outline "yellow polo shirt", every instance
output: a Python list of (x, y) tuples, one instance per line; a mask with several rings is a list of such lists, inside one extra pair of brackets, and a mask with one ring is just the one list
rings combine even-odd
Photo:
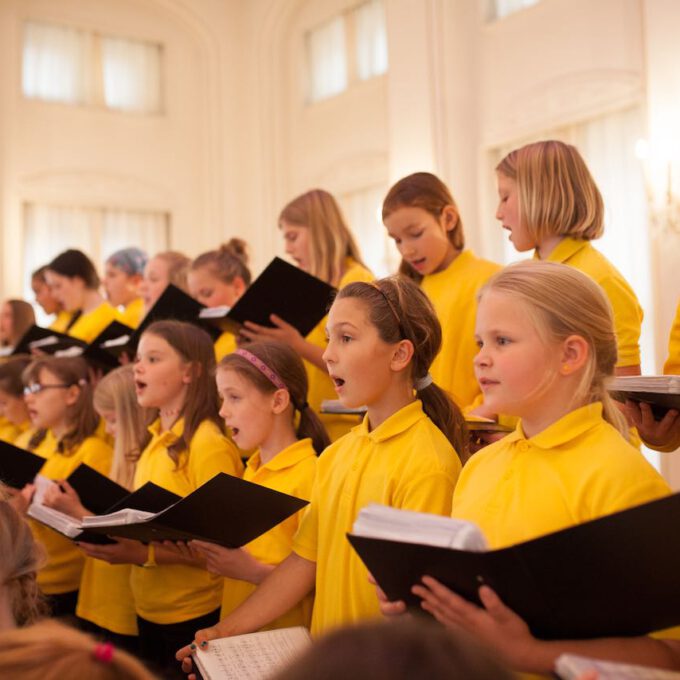
[[(303, 439), (279, 452), (274, 458), (265, 464), (261, 463), (259, 451), (252, 455), (247, 462), (244, 474), (245, 480), (306, 500), (310, 499), (317, 466), (317, 456), (310, 439)], [(246, 550), (259, 561), (266, 564), (276, 565), (283, 561), (292, 551), (293, 538), (299, 526), (304, 508), (245, 546)], [(225, 617), (244, 601), (256, 589), (255, 585), (245, 581), (226, 578), (224, 582), (224, 590), (222, 602), (221, 618)], [(268, 625), (267, 629), (310, 625), (313, 598), (310, 594), (288, 612)]]
[(476, 257), (471, 250), (463, 250), (444, 271), (428, 275), (422, 279), (421, 286), (433, 305), (442, 328), (442, 348), (429, 369), (434, 382), (448, 392), (461, 409), (469, 405), (482, 393), (474, 374), (473, 360), (478, 351), (474, 333), (478, 291), (487, 280), (502, 267), (498, 264)]
[(71, 336), (89, 343), (93, 341), (99, 334), (103, 330), (114, 320), (118, 320), (119, 315), (116, 309), (105, 301), (96, 308), (87, 313), (83, 313), (69, 329), (67, 333)]
[(421, 402), (417, 400), (392, 415), (373, 431), (369, 431), (367, 417), (344, 437), (327, 448), (318, 460), (316, 481), (312, 493), (312, 497), (294, 541), (293, 549), (302, 558), (316, 562), (316, 592), (311, 629), (316, 635), (331, 628), (380, 615), (374, 587), (367, 580), (367, 570), (346, 539), (361, 508), (373, 502), (395, 507), (444, 515), (450, 514), (452, 492), (461, 469), (457, 454), (445, 436), (423, 412)]
[(58, 332), (65, 333), (72, 316), (73, 315), (69, 312), (62, 310), (57, 313), (53, 322), (49, 325), (49, 329)]
[(0, 417), (0, 440), (10, 443), (14, 443), (17, 438), (21, 433), (21, 428), (4, 417)]
[(119, 312), (119, 318), (120, 322), (134, 329), (138, 327), (144, 315), (144, 303), (143, 298), (139, 297), (134, 299), (125, 306), (123, 310)]
[[(639, 341), (643, 316), (643, 311), (632, 288), (620, 273), (601, 252), (595, 249), (590, 241), (565, 237), (547, 257), (547, 261), (562, 263), (573, 267), (589, 276), (602, 287), (612, 307), (617, 338), (618, 360), (617, 367), (637, 366), (641, 364)], [(536, 252), (533, 257), (538, 258)]]
[(664, 373), (670, 375), (680, 375), (680, 302), (676, 310), (676, 314), (670, 333), (668, 349), (668, 356), (664, 366)]
[[(28, 427), (18, 435), (13, 444), (18, 447), (23, 449), (28, 450), (28, 446), (31, 439), (36, 432), (36, 428), (32, 427)], [(43, 457), (47, 457), (44, 454)]]
[(617, 430), (602, 418), (602, 403), (597, 402), (576, 409), (530, 439), (525, 437), (520, 423), (514, 432), (476, 453), (464, 467), (453, 497), (451, 516), (472, 521), (481, 528), (491, 547), (498, 548), (525, 541), (665, 496), (671, 492), (669, 486), (638, 450), (628, 443)]
[[(79, 589), (81, 575), (84, 559), (83, 553), (76, 547), (72, 541), (53, 530), (33, 520), (29, 520), (35, 539), (44, 545), (47, 553), (47, 564), (38, 572), (37, 581), (42, 591), (48, 595), (72, 592)], [(56, 440), (50, 431), (39, 447), (43, 454), (49, 445), (53, 446), (40, 472), (42, 476), (55, 480), (65, 479), (83, 462), (103, 474), (109, 474), (112, 458), (112, 449), (108, 444), (93, 436), (87, 438), (68, 456), (57, 451)]]
[[(184, 497), (222, 471), (240, 477), (243, 471), (239, 450), (220, 430), (214, 422), (207, 420), (201, 423), (190, 442), (188, 450), (181, 453), (178, 467), (169, 455), (167, 450), (182, 434), (185, 420), (179, 419), (169, 431), (161, 432), (159, 419), (148, 428), (153, 437), (138, 460), (133, 487), (137, 489), (149, 481), (174, 493)], [(223, 579), (199, 568), (182, 565), (161, 565), (154, 567), (144, 567), (133, 565), (131, 571), (131, 584), (137, 615), (149, 621), (159, 624), (179, 623), (205, 615), (220, 607)]]
[(237, 350), (236, 336), (229, 332), (223, 332), (214, 343), (214, 348), (216, 360), (219, 363), (221, 359)]

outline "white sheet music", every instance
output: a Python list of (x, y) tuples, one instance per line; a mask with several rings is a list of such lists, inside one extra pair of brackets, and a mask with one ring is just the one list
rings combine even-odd
[(195, 652), (194, 657), (200, 671), (206, 680), (265, 680), (298, 656), (312, 642), (309, 633), (305, 627), (296, 627), (261, 632), (210, 641), (208, 648), (204, 651), (199, 649)]

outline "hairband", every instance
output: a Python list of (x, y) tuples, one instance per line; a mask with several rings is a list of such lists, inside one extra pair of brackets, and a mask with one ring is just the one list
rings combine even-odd
[(421, 391), (428, 387), (433, 383), (433, 379), (429, 371), (425, 376), (415, 381), (414, 387), (416, 391)]
[(93, 653), (93, 657), (98, 661), (105, 664), (111, 663), (113, 658), (114, 646), (109, 642), (105, 642), (103, 643), (97, 643), (94, 648)]
[(285, 384), (278, 374), (265, 364), (262, 360), (246, 349), (240, 348), (235, 353), (250, 362), (254, 366), (274, 384), (279, 389), (287, 389)]
[(379, 292), (386, 302), (394, 317), (397, 323), (402, 339), (406, 339), (407, 337), (400, 319), (400, 317), (396, 309), (391, 301), (387, 295), (376, 282), (368, 282), (368, 284)]

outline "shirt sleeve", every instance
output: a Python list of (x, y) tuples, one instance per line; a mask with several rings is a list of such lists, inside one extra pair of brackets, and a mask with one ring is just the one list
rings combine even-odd
[(315, 482), (312, 491), (310, 503), (304, 511), (299, 527), (293, 539), (293, 551), (301, 557), (309, 561), (317, 562), (318, 536), (318, 486)]
[(618, 358), (617, 366), (621, 367), (641, 365), (639, 341), (643, 316), (643, 311), (632, 289), (620, 276), (607, 276), (600, 283), (612, 306), (614, 318), (614, 323), (617, 339)]
[(104, 475), (109, 475), (112, 461), (112, 448), (105, 442), (93, 437), (87, 440), (83, 444), (84, 449), (82, 462), (86, 464)]
[(242, 477), (243, 467), (240, 457), (240, 452), (233, 442), (224, 435), (216, 427), (210, 427), (210, 423), (203, 422), (195, 434), (190, 445), (189, 463), (193, 485), (197, 488), (221, 472), (235, 476)]

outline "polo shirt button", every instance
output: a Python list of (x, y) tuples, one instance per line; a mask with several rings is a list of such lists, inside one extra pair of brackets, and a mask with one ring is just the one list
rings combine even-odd
[(528, 442), (523, 440), (518, 443), (518, 447), (521, 452), (527, 452), (530, 448), (530, 446)]

